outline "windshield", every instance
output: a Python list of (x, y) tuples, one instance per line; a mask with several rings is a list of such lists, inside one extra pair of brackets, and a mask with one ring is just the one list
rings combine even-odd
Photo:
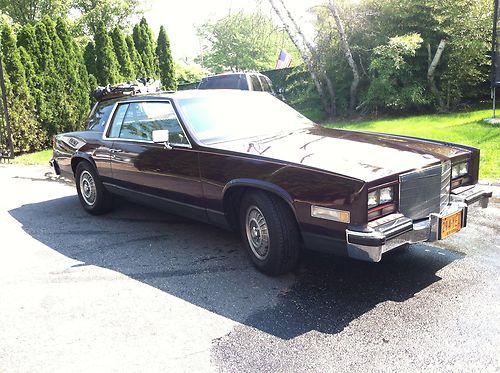
[(245, 92), (245, 94), (218, 94), (181, 99), (179, 101), (180, 106), (191, 128), (199, 140), (207, 144), (212, 144), (217, 142), (269, 135), (286, 132), (291, 132), (313, 126), (314, 123), (281, 101), (267, 93), (255, 93)]

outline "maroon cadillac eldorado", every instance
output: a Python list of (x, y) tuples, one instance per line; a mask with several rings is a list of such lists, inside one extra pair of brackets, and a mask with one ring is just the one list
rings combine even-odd
[(52, 165), (56, 173), (75, 179), (79, 198), (84, 209), (92, 214), (103, 214), (111, 209), (114, 194), (197, 220), (240, 231), (252, 263), (263, 272), (273, 275), (289, 272), (297, 263), (301, 248), (306, 248), (373, 262), (379, 262), (385, 253), (403, 244), (444, 239), (467, 225), (468, 206), (475, 203), (486, 208), (491, 194), (478, 187), (479, 150), (468, 146), (408, 137), (324, 128), (313, 123), (281, 101), (266, 93), (242, 91), (206, 90), (126, 96), (102, 101), (96, 104), (87, 120), (85, 131), (60, 134), (55, 137)]

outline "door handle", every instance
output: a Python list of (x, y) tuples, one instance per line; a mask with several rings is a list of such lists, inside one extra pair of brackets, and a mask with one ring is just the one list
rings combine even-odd
[(119, 149), (111, 149), (110, 152), (113, 153), (120, 153), (124, 151), (120, 149)]

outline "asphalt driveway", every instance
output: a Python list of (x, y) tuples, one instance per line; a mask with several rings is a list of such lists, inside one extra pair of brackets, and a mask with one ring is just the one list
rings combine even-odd
[(495, 187), (493, 201), (488, 209), (472, 211), (466, 229), (437, 245), (411, 245), (385, 257), (381, 263), (373, 264), (308, 253), (295, 273), (277, 278), (263, 276), (251, 266), (244, 253), (238, 235), (125, 202), (110, 214), (99, 217), (88, 216), (80, 207), (73, 185), (53, 179), (48, 168), (0, 165), (0, 372), (128, 372), (227, 371), (231, 372), (382, 371), (498, 371), (500, 367), (500, 191)]

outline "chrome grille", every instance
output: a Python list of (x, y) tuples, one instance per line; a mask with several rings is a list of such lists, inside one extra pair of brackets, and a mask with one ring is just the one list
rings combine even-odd
[(440, 213), (444, 210), (448, 204), (450, 199), (451, 177), (451, 161), (447, 161), (442, 163), (441, 185), (440, 192)]
[(428, 217), (432, 213), (438, 213), (444, 209), (448, 203), (449, 199), (449, 186), (451, 167), (450, 162), (446, 162), (441, 164), (423, 169), (402, 174), (399, 178), (400, 184), (399, 211), (406, 216), (414, 220)]

